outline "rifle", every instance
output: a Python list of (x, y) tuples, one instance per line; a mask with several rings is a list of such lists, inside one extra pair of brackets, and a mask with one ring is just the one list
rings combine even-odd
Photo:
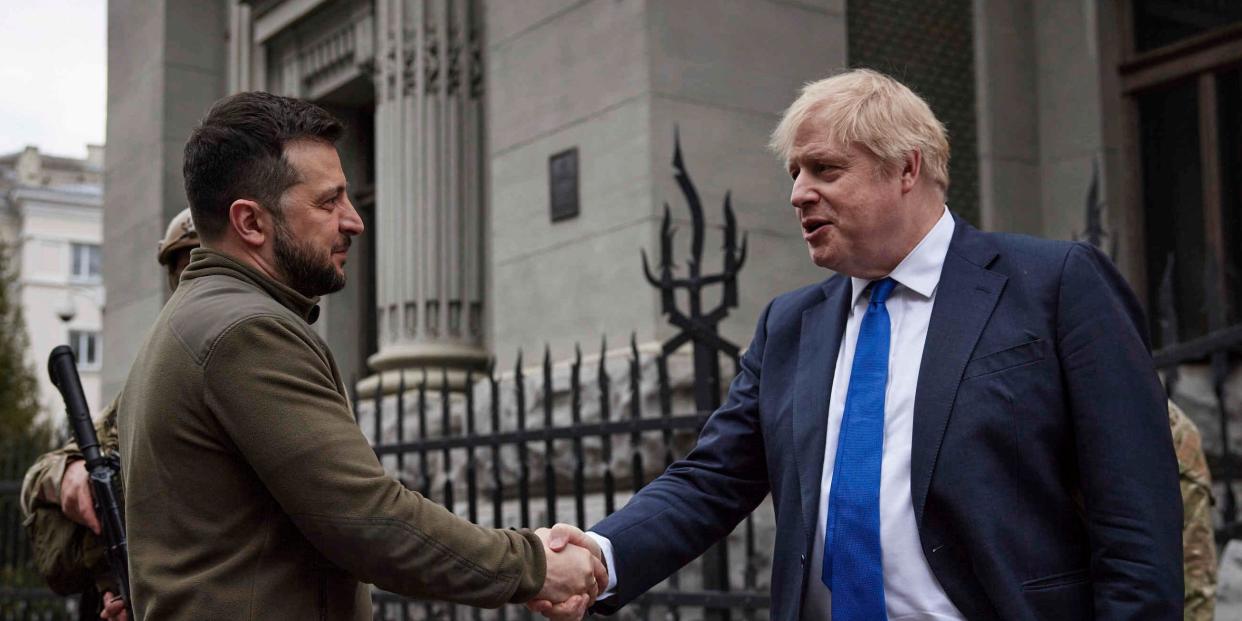
[(130, 585), (127, 561), (127, 542), (122, 510), (123, 500), (118, 462), (105, 457), (102, 453), (77, 371), (74, 353), (70, 347), (61, 345), (54, 348), (49, 356), (48, 367), (50, 378), (61, 394), (65, 404), (71, 430), (84, 457), (96, 513), (101, 524), (106, 560), (119, 585), (119, 594), (124, 600), (130, 619), (134, 619), (130, 594)]

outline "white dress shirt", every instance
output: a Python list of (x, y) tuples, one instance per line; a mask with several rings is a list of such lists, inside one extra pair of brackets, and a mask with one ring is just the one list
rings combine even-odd
[[(955, 224), (946, 207), (940, 220), (888, 276), (898, 283), (886, 303), (891, 325), (879, 507), (884, 591), (889, 621), (964, 620), (933, 575), (922, 550), (911, 494), (911, 454), (915, 394), (928, 327), (937, 288)], [(829, 404), (825, 454), (818, 506), (818, 517), (802, 619), (830, 619), (830, 593), (822, 580), (824, 531), (839, 434), (860, 326), (870, 300), (863, 293), (871, 281), (852, 277), (852, 302), (838, 355)]]
[[(911, 495), (911, 454), (915, 392), (933, 304), (942, 268), (956, 224), (946, 207), (940, 219), (904, 260), (888, 275), (898, 283), (885, 304), (891, 321), (889, 367), (885, 404), (885, 420), (880, 493), (880, 530), (885, 598), (889, 621), (944, 620), (961, 621), (965, 620), (934, 577), (922, 551)], [(830, 593), (822, 580), (824, 529), (837, 443), (860, 325), (869, 301), (863, 294), (870, 281), (852, 277), (852, 302), (837, 360), (829, 406), (824, 461), (821, 480), (818, 516), (802, 619), (830, 619)], [(595, 533), (588, 533), (601, 547), (609, 568), (614, 567), (611, 541)], [(610, 570), (609, 583), (600, 600), (615, 593), (616, 575)]]

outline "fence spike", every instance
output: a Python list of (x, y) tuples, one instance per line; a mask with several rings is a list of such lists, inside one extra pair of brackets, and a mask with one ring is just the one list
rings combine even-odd
[(556, 475), (553, 461), (555, 454), (555, 447), (551, 432), (554, 425), (552, 374), (552, 368), (550, 346), (546, 344), (543, 366), (544, 448), (545, 446), (544, 464), (546, 516), (545, 520), (549, 523), (557, 523), (556, 498)]
[(383, 443), (382, 432), (382, 417), (383, 403), (382, 399), (383, 393), (383, 380), (384, 374), (382, 370), (377, 373), (376, 391), (373, 400), (374, 415), (373, 426), (374, 444), (378, 445)]
[[(406, 390), (405, 379), (405, 369), (399, 369), (398, 386), (396, 398), (396, 406), (397, 418), (396, 422), (397, 432), (397, 443), (405, 442), (405, 419), (406, 411), (404, 402), (404, 398)], [(404, 451), (397, 454), (397, 477), (399, 481), (405, 481), (405, 453)]]
[[(441, 425), (440, 436), (446, 438), (450, 436), (451, 422), (451, 407), (450, 388), (447, 367), (441, 367)], [(452, 476), (451, 451), (450, 447), (446, 445), (442, 452), (443, 463), (442, 467), (445, 475), (444, 488), (444, 506), (450, 511), (454, 511), (454, 480)]]

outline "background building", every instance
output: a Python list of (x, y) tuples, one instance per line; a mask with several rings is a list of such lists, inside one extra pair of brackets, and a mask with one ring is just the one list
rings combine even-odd
[[(806, 259), (786, 199), (789, 183), (764, 146), (769, 132), (801, 84), (847, 66), (872, 66), (892, 73), (922, 92), (947, 124), (953, 145), (949, 207), (983, 228), (1062, 238), (1095, 236), (1109, 249), (1151, 312), (1169, 256), (1174, 253), (1173, 295), (1181, 341), (1236, 321), (1242, 294), (1237, 278), (1238, 180), (1239, 31), (1242, 9), (1230, 2), (1147, 0), (936, 0), (914, 3), (891, 0), (603, 0), (516, 2), (469, 0), (164, 0), (154, 3), (117, 0), (109, 4), (108, 173), (104, 269), (113, 302), (106, 324), (106, 341), (118, 363), (105, 372), (105, 394), (114, 394), (165, 293), (155, 265), (146, 259), (165, 222), (185, 205), (180, 166), (183, 141), (211, 102), (229, 92), (257, 88), (316, 100), (349, 121), (351, 133), (342, 146), (356, 202), (369, 226), (349, 266), (352, 286), (326, 300), (321, 326), (348, 377), (443, 363), (462, 368), (551, 345), (555, 358), (566, 358), (574, 343), (636, 332), (640, 342), (660, 341), (668, 334), (656, 293), (641, 278), (638, 249), (656, 249), (662, 205), (670, 202), (675, 218), (685, 214), (670, 168), (675, 126), (713, 226), (722, 224), (718, 206), (728, 190), (753, 252), (740, 284), (741, 306), (723, 326), (727, 337), (745, 343), (762, 303), (775, 294), (823, 277)], [(1086, 205), (1091, 191), (1100, 210), (1091, 218)]]
[[(106, 373), (106, 394), (116, 391), (141, 334), (165, 295), (146, 255), (166, 220), (185, 206), (179, 161), (185, 137), (213, 100), (241, 89), (262, 89), (316, 100), (348, 120), (352, 132), (342, 146), (357, 205), (370, 226), (350, 265), (352, 286), (327, 300), (322, 327), (347, 373), (363, 378), (376, 370), (444, 363), (464, 367), (549, 344), (560, 358), (576, 343), (635, 331), (642, 343), (666, 336), (656, 293), (641, 280), (637, 250), (655, 248), (663, 202), (684, 214), (670, 166), (674, 128), (679, 126), (686, 160), (716, 227), (726, 190), (751, 243), (752, 260), (742, 275), (740, 308), (724, 326), (729, 337), (745, 342), (761, 304), (773, 295), (823, 276), (806, 261), (786, 201), (788, 186), (781, 168), (764, 149), (767, 135), (801, 84), (847, 66), (873, 66), (894, 74), (924, 94), (948, 126), (954, 146), (949, 206), (983, 228), (1069, 238), (1100, 230), (1137, 291), (1151, 307), (1170, 250), (1186, 257), (1175, 268), (1181, 339), (1208, 331), (1202, 302), (1204, 263), (1210, 255), (1228, 299), (1227, 324), (1242, 288), (1233, 285), (1236, 183), (1229, 164), (1236, 156), (1237, 44), (1242, 10), (1222, 2), (1031, 0), (901, 2), (894, 0), (547, 1), (411, 0), (189, 1), (133, 2), (110, 3), (109, 142), (105, 274), (116, 274), (106, 332), (119, 364)], [(1098, 222), (1088, 222), (1086, 202), (1092, 187), (1101, 209)], [(1173, 161), (1181, 171), (1175, 178), (1156, 172)], [(552, 187), (566, 190), (554, 211)]]
[[(105, 398), (115, 393), (166, 292), (150, 251), (167, 221), (185, 206), (180, 164), (184, 140), (212, 102), (230, 92), (258, 89), (315, 100), (346, 120), (352, 131), (340, 146), (355, 201), (368, 227), (348, 266), (350, 286), (326, 299), (318, 328), (336, 353), (343, 373), (373, 391), (378, 373), (448, 365), (457, 375), (497, 358), (505, 369), (520, 349), (533, 361), (548, 343), (553, 361), (569, 359), (575, 343), (622, 342), (632, 332), (645, 352), (671, 335), (657, 293), (642, 277), (639, 250), (657, 251), (665, 202), (682, 230), (689, 228), (684, 203), (671, 171), (675, 129), (707, 212), (707, 270), (720, 269), (721, 204), (728, 194), (751, 252), (739, 281), (740, 305), (721, 326), (725, 337), (744, 346), (763, 304), (776, 294), (826, 277), (809, 263), (788, 202), (789, 180), (765, 146), (770, 132), (801, 85), (845, 67), (868, 66), (890, 73), (921, 92), (948, 127), (953, 151), (948, 206), (981, 228), (1095, 242), (1111, 254), (1146, 307), (1165, 371), (1178, 373), (1174, 394), (1203, 431), (1213, 471), (1231, 478), (1230, 446), (1242, 446), (1242, 373), (1230, 364), (1242, 308), (1242, 4), (1212, 0), (351, 0), (112, 0), (109, 4), (109, 64), (104, 276), (107, 286)], [(1237, 520), (1232, 489), (1219, 486), (1223, 521)], [(684, 232), (675, 252), (686, 256)]]
[(104, 147), (90, 144), (86, 160), (45, 155), (34, 147), (0, 157), (0, 234), (13, 244), (18, 257), (21, 298), (30, 347), (28, 361), (38, 379), (40, 414), (36, 423), (51, 422), (58, 428), (63, 428), (64, 403), (46, 373), (47, 356), (55, 346), (68, 343), (76, 350), (84, 392), (92, 412), (99, 412), (101, 380), (104, 357), (101, 331), (105, 294), (101, 272), (101, 244), (103, 236), (103, 191)]

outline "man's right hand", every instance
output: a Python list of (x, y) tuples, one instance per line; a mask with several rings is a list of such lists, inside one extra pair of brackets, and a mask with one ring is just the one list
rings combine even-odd
[(86, 526), (97, 535), (101, 532), (100, 524), (94, 509), (93, 499), (89, 482), (89, 475), (85, 466), (85, 461), (79, 459), (71, 462), (65, 469), (60, 488), (60, 504), (63, 514), (73, 522)]
[(547, 602), (555, 606), (557, 614), (550, 618), (561, 619), (581, 619), (587, 609), (607, 583), (607, 573), (597, 556), (587, 549), (579, 546), (566, 546), (563, 542), (555, 549), (548, 546), (554, 533), (547, 529), (540, 529), (535, 532), (545, 544), (546, 574), (544, 585), (532, 602)]
[(597, 543), (579, 528), (566, 524), (557, 524), (550, 529), (542, 528), (535, 532), (545, 541), (546, 555), (561, 554), (572, 551), (586, 551), (590, 554), (594, 571), (595, 592), (575, 596), (563, 602), (559, 602), (552, 598), (545, 598), (542, 593), (526, 604), (529, 609), (555, 621), (574, 621), (582, 619), (587, 609), (607, 587), (609, 580), (608, 570), (603, 563), (602, 551)]

